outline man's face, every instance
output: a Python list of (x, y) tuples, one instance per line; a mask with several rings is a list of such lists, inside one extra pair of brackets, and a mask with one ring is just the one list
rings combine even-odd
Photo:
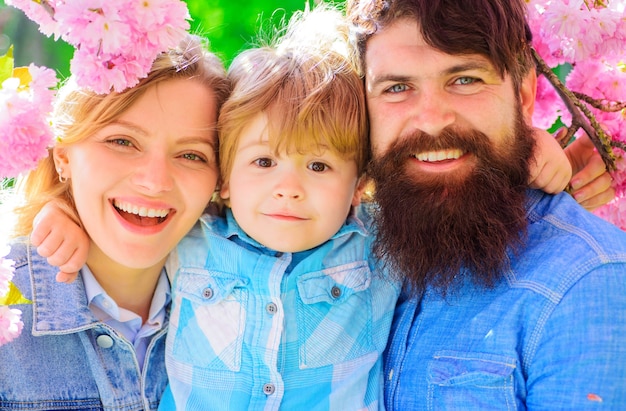
[[(367, 101), (370, 118), (372, 149), (375, 158), (382, 156), (396, 140), (407, 138), (418, 130), (435, 137), (448, 126), (464, 130), (474, 129), (487, 135), (495, 145), (501, 144), (503, 138), (509, 134), (514, 125), (517, 98), (510, 76), (501, 77), (486, 57), (478, 55), (449, 55), (434, 49), (425, 43), (414, 20), (403, 18), (373, 35), (367, 42), (365, 59)], [(435, 146), (427, 151), (413, 153), (412, 167), (417, 171), (425, 173), (459, 173), (476, 163), (473, 155), (458, 149), (437, 150)], [(524, 118), (528, 119), (534, 98), (533, 78), (522, 86), (522, 110)]]
[(370, 118), (373, 161), (370, 172), (376, 184), (378, 234), (374, 250), (419, 290), (432, 285), (444, 292), (463, 281), (457, 274), (465, 267), (475, 283), (490, 286), (498, 282), (507, 263), (507, 252), (521, 245), (526, 224), (524, 203), (528, 164), (534, 145), (530, 130), (526, 124), (534, 99), (534, 76), (530, 74), (516, 94), (509, 75), (502, 78), (486, 57), (475, 55), (448, 55), (425, 44), (415, 22), (406, 19), (398, 21), (372, 36), (368, 42), (365, 56), (367, 96)]

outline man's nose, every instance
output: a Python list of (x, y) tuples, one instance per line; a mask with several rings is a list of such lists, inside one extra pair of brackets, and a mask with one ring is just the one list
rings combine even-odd
[(432, 136), (438, 136), (442, 130), (454, 123), (456, 116), (444, 91), (438, 90), (429, 90), (423, 92), (416, 96), (413, 106), (411, 120), (411, 127), (418, 129)]

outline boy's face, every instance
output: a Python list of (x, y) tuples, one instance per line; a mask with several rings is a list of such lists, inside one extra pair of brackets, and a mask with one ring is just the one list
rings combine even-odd
[(230, 175), (220, 191), (221, 197), (229, 202), (235, 218), (243, 230), (251, 237), (268, 248), (283, 252), (296, 252), (311, 249), (330, 239), (343, 225), (352, 205), (358, 205), (361, 194), (355, 161), (342, 158), (331, 150), (313, 151), (304, 154), (283, 152), (278, 155), (272, 151), (268, 140), (267, 116), (260, 112), (244, 129), (239, 140)]

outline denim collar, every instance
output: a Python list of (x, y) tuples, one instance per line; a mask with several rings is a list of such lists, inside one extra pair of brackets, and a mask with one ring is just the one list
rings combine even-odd
[(80, 273), (72, 284), (58, 283), (55, 279), (55, 272), (50, 267), (45, 259), (35, 252), (29, 244), (27, 250), (29, 261), (29, 273), (31, 278), (33, 311), (33, 335), (52, 335), (69, 334), (95, 327), (99, 322), (88, 307), (87, 298), (82, 276)]

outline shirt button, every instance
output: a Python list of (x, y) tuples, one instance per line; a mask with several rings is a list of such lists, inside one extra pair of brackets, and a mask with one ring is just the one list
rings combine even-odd
[(269, 383), (265, 383), (263, 387), (263, 391), (267, 396), (271, 395), (275, 392), (275, 388), (274, 384)]
[(275, 257), (277, 258), (281, 258), (283, 256), (283, 252), (276, 252)]
[(103, 335), (99, 335), (96, 339), (96, 343), (97, 343), (99, 347), (106, 349), (107, 349), (112, 347), (114, 342), (112, 338), (108, 335), (104, 334)]
[(273, 315), (277, 313), (278, 309), (276, 304), (272, 302), (273, 303), (268, 303), (266, 306), (266, 311), (271, 315)]
[(341, 293), (341, 289), (337, 286), (333, 286), (331, 289), (331, 294), (334, 299), (335, 297), (335, 299), (340, 297), (342, 292)]
[(212, 298), (214, 293), (213, 292), (212, 288), (208, 287), (207, 287), (202, 290), (202, 294), (203, 298), (207, 299), (211, 299)]

